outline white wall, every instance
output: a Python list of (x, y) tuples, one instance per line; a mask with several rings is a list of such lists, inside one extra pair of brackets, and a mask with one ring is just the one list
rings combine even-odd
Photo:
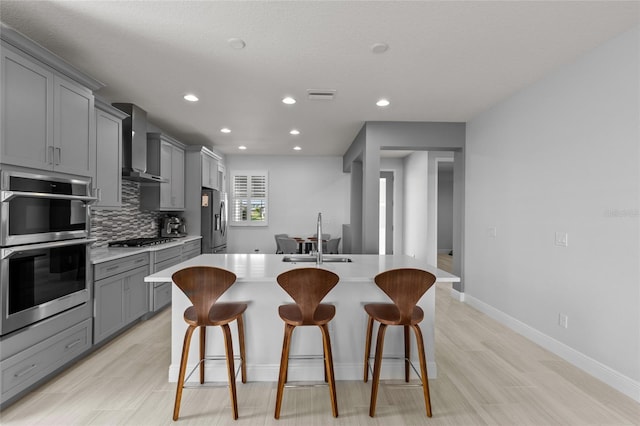
[(316, 223), (318, 211), (323, 213), (323, 233), (329, 233), (334, 237), (341, 237), (343, 223), (349, 223), (350, 176), (342, 172), (342, 157), (280, 156), (256, 156), (230, 155), (225, 158), (228, 176), (235, 170), (267, 170), (269, 178), (269, 225), (265, 227), (230, 227), (228, 237), (228, 253), (252, 253), (257, 249), (263, 253), (275, 253), (275, 245), (274, 234), (281, 233), (304, 237), (313, 235), (316, 231)]
[(428, 165), (429, 153), (425, 151), (417, 151), (404, 158), (404, 204), (403, 209), (404, 231), (404, 242), (403, 253), (424, 261), (428, 261), (428, 249), (426, 241), (428, 229), (427, 213), (428, 211), (428, 193), (427, 189), (428, 177)]
[[(639, 32), (637, 27), (547, 77), (470, 121), (467, 126), (466, 183), (465, 289), (467, 300), (494, 316), (499, 318), (640, 401), (640, 204), (639, 143), (640, 139)], [(568, 232), (568, 248), (554, 245), (556, 232)], [(568, 316), (568, 329), (557, 325), (560, 312)], [(496, 237), (489, 236), (488, 230), (496, 227)]]

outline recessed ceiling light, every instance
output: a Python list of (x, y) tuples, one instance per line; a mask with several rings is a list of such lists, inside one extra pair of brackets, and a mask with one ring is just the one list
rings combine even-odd
[(185, 96), (184, 94), (184, 99), (191, 102), (196, 102), (200, 99), (198, 97), (193, 94), (186, 94)]
[(282, 102), (288, 105), (291, 105), (296, 103), (296, 100), (294, 98), (290, 97), (286, 97), (282, 99)]
[(383, 98), (383, 99), (378, 100), (376, 103), (377, 106), (384, 107), (388, 106), (391, 103), (388, 100)]
[(296, 129), (292, 129), (289, 133), (292, 135), (299, 135), (300, 133), (300, 131)]
[(388, 44), (384, 43), (376, 43), (371, 46), (371, 51), (376, 54), (380, 54), (386, 52), (389, 48)]
[(231, 133), (231, 130), (230, 129), (225, 127), (226, 128), (222, 128), (221, 127), (220, 132), (225, 133)]
[(242, 145), (237, 148), (241, 150), (246, 150), (247, 148), (246, 146)]
[(302, 149), (300, 146), (297, 146), (293, 147), (294, 150), (299, 151)]
[(237, 38), (229, 38), (228, 41), (229, 46), (235, 49), (239, 50), (243, 49), (246, 45), (246, 44), (243, 39)]

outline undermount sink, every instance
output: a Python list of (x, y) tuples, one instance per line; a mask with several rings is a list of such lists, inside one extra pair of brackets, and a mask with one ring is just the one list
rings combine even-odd
[[(301, 262), (316, 263), (316, 257), (314, 256), (283, 256), (283, 262), (296, 263)], [(352, 259), (347, 257), (332, 256), (325, 255), (323, 258), (323, 263), (334, 263), (338, 262), (343, 263), (348, 263), (352, 262)]]

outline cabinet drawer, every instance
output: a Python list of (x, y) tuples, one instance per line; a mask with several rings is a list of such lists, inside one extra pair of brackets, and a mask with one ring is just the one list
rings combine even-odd
[(90, 348), (91, 344), (91, 320), (88, 319), (1, 362), (0, 369), (2, 376), (1, 386), (2, 400), (9, 398), (53, 372)]
[(166, 282), (159, 285), (153, 288), (154, 296), (153, 310), (156, 311), (165, 306), (171, 302), (172, 285), (170, 282)]
[(149, 257), (147, 253), (139, 253), (141, 254), (134, 255), (124, 258), (97, 264), (94, 267), (94, 280), (98, 280), (137, 268), (141, 266), (149, 264)]
[(183, 253), (187, 252), (191, 252), (197, 250), (199, 254), (201, 247), (201, 241), (202, 240), (198, 239), (196, 240), (187, 242), (183, 244)]
[[(179, 263), (182, 252), (182, 246), (178, 245), (178, 246), (156, 251), (155, 254), (155, 266), (162, 262), (172, 259), (176, 258), (178, 260), (174, 264)], [(160, 269), (155, 268), (154, 271), (158, 271)]]
[(198, 240), (183, 244), (182, 261), (187, 260), (197, 256), (201, 254), (200, 240)]

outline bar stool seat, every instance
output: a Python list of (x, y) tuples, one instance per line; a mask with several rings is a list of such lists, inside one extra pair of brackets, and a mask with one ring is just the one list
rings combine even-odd
[(299, 268), (282, 273), (277, 278), (278, 283), (294, 300), (296, 304), (287, 304), (279, 306), (278, 311), (281, 318), (285, 324), (283, 346), (281, 359), (274, 417), (279, 420), (285, 384), (287, 380), (289, 353), (293, 330), (298, 326), (318, 326), (322, 334), (323, 342), (325, 381), (328, 382), (333, 416), (338, 418), (338, 410), (329, 329), (328, 324), (335, 315), (335, 306), (320, 303), (322, 300), (339, 281), (339, 277), (332, 272), (323, 269), (313, 268)]
[(303, 318), (303, 314), (297, 304), (280, 305), (278, 309), (281, 319), (282, 319), (289, 324), (294, 326), (311, 325), (323, 325), (329, 323), (331, 319), (335, 316), (335, 306), (327, 304), (321, 304), (317, 307), (312, 319), (312, 323), (308, 324), (305, 324), (305, 319)]
[[(376, 303), (372, 303), (364, 306), (366, 312), (377, 321), (387, 325), (401, 325), (400, 323), (401, 313), (397, 306), (393, 304)], [(411, 315), (409, 325), (414, 325), (420, 323), (424, 318), (424, 311), (419, 306), (415, 306)]]
[(200, 383), (205, 384), (205, 360), (217, 359), (221, 357), (207, 357), (205, 353), (206, 343), (206, 326), (218, 326), (222, 328), (225, 344), (225, 355), (233, 419), (238, 419), (238, 412), (236, 390), (236, 377), (232, 339), (229, 324), (236, 320), (238, 331), (242, 382), (246, 384), (246, 371), (243, 314), (247, 308), (247, 303), (216, 303), (218, 298), (236, 282), (236, 275), (224, 269), (213, 267), (198, 266), (182, 269), (172, 275), (172, 280), (185, 294), (193, 305), (185, 310), (183, 317), (188, 326), (185, 334), (180, 365), (173, 416), (173, 420), (177, 420), (179, 415), (182, 393), (184, 387), (186, 370), (191, 339), (194, 331), (200, 328), (199, 356)]
[[(208, 317), (207, 326), (218, 326), (231, 323), (241, 317), (247, 307), (247, 303), (215, 303), (215, 310), (211, 310)], [(188, 324), (195, 326), (202, 325), (198, 322), (197, 311), (193, 305), (185, 310), (183, 317)]]
[(426, 413), (428, 417), (432, 416), (423, 338), (419, 324), (424, 318), (424, 311), (416, 304), (426, 291), (434, 284), (436, 277), (432, 274), (426, 271), (410, 268), (403, 268), (382, 272), (374, 278), (376, 285), (395, 303), (376, 303), (366, 304), (364, 308), (369, 317), (365, 344), (364, 367), (364, 382), (368, 382), (370, 352), (374, 322), (379, 322), (374, 362), (374, 366), (369, 415), (374, 418), (375, 413), (385, 334), (387, 326), (404, 326), (404, 339), (405, 381), (409, 383), (410, 367), (410, 328), (415, 332), (420, 365), (420, 376), (425, 403)]

